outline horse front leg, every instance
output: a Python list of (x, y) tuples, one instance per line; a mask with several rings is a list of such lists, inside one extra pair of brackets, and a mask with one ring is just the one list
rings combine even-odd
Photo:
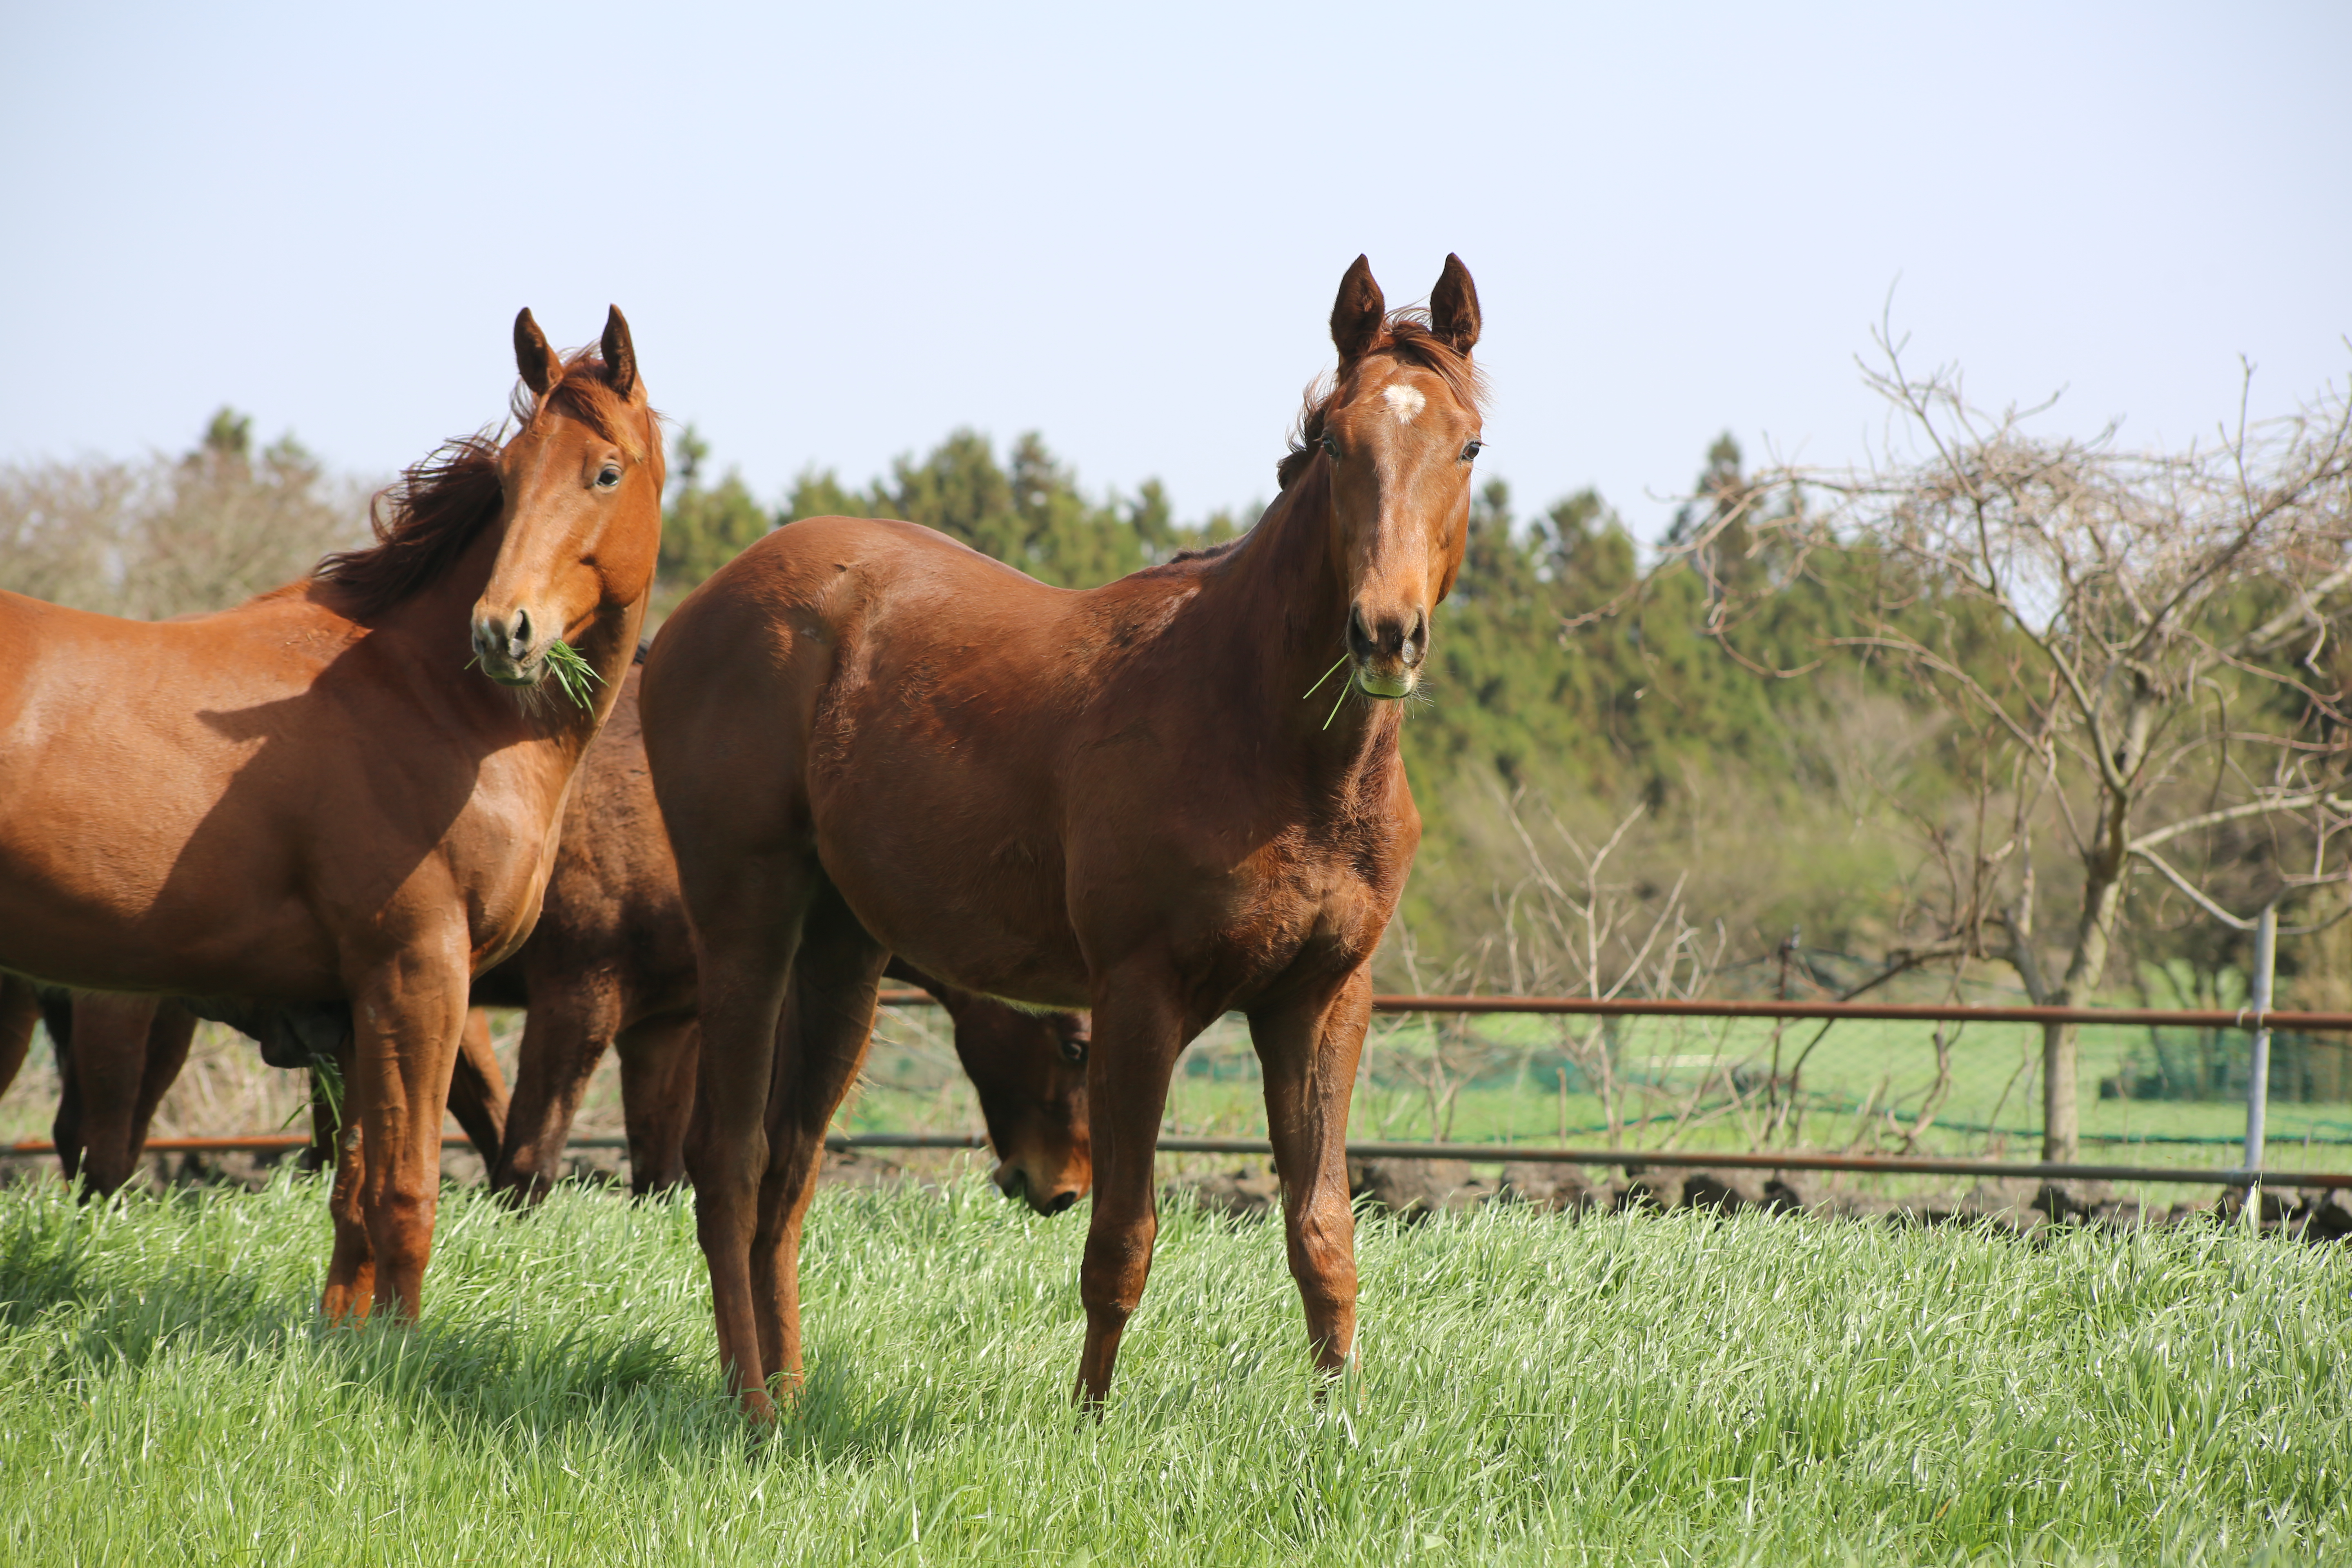
[(442, 952), (405, 952), (353, 983), (353, 1068), (346, 1081), (347, 1121), (356, 1121), (366, 1152), (359, 1209), (374, 1258), (373, 1303), (407, 1321), (418, 1316), (437, 1205), (443, 1121), (467, 1013), (469, 980), (466, 949), (459, 940)]
[(1369, 965), (1352, 972), (1335, 992), (1311, 1002), (1250, 1013), (1253, 1042), (1261, 1060), (1270, 1136), (1284, 1196), (1287, 1259), (1304, 1306), (1311, 1351), (1319, 1372), (1335, 1374), (1349, 1366), (1354, 1352), (1358, 1278), (1353, 1251), (1353, 1218), (1347, 1177), (1345, 1136), (1353, 1087), (1370, 1011), (1371, 985)]
[(1147, 978), (1116, 974), (1096, 988), (1087, 1085), (1095, 1174), (1094, 1203), (1079, 1279), (1087, 1325), (1073, 1398), (1082, 1408), (1098, 1415), (1109, 1388), (1124, 1329), (1139, 1304), (1148, 1279), (1157, 1227), (1154, 1169), (1157, 1138), (1174, 1065), (1190, 1035), (1173, 991), (1157, 973)]
[(347, 1036), (337, 1050), (334, 1079), (312, 1068), (312, 1152), (331, 1161), (333, 1173), (329, 1206), (334, 1238), (320, 1311), (331, 1322), (358, 1321), (367, 1317), (373, 1300), (375, 1271), (373, 1252), (363, 1220), (362, 1198), (366, 1176), (363, 1133), (352, 1112), (349, 1089), (356, 1076), (354, 1043)]

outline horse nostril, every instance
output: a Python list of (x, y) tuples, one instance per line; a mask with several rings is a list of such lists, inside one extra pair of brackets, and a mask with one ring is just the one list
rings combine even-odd
[(528, 652), (531, 638), (530, 624), (527, 610), (519, 610), (514, 617), (513, 627), (509, 641), (513, 656), (519, 659)]
[(1347, 641), (1350, 654), (1360, 660), (1370, 657), (1374, 647), (1373, 639), (1362, 618), (1360, 606), (1351, 606), (1347, 631)]
[(1429, 636), (1429, 623), (1426, 612), (1416, 612), (1413, 629), (1405, 637), (1402, 652), (1402, 660), (1409, 667), (1417, 667), (1424, 657)]
[(1074, 1205), (1076, 1200), (1076, 1193), (1070, 1191), (1066, 1191), (1058, 1194), (1048, 1203), (1045, 1212), (1050, 1215), (1058, 1215), (1067, 1210)]

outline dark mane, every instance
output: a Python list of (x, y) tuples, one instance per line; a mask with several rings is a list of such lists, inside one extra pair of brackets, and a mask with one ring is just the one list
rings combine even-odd
[[(1389, 312), (1380, 333), (1355, 361), (1356, 367), (1382, 353), (1435, 373), (1456, 399), (1467, 406), (1483, 407), (1487, 395), (1484, 378), (1467, 357), (1432, 331), (1427, 310), (1414, 307)], [(1307, 387), (1303, 409), (1286, 454), (1277, 463), (1277, 489), (1286, 489), (1309, 463), (1324, 433), (1325, 419), (1354, 379), (1351, 375), (1318, 377)]]
[[(404, 472), (398, 483), (377, 495), (371, 503), (371, 522), (377, 542), (369, 547), (329, 554), (314, 568), (313, 580), (334, 585), (354, 616), (373, 616), (396, 605), (440, 578), (500, 511), (503, 498), (497, 460), (503, 444), (497, 431), (485, 431), (452, 440)], [(550, 408), (586, 424), (639, 462), (645, 458), (647, 424), (609, 384), (601, 356), (592, 349), (576, 351), (564, 361), (562, 378), (541, 399), (519, 389), (512, 406), (515, 422), (526, 429)]]

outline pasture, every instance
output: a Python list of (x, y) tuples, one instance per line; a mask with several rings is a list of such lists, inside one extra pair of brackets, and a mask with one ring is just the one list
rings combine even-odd
[(2066, 1231), (2038, 1246), (1981, 1231), (1903, 1229), (1757, 1215), (1560, 1218), (1502, 1207), (1413, 1226), (1364, 1217), (1362, 1367), (1318, 1408), (1277, 1226), (1169, 1207), (1150, 1291), (1101, 1425), (1072, 1415), (1067, 1380), (1084, 1327), (1076, 1286), (1083, 1223), (1036, 1219), (979, 1183), (824, 1191), (803, 1253), (811, 1384), (771, 1436), (756, 1436), (720, 1391), (690, 1200), (646, 1204), (568, 1186), (532, 1216), (506, 1213), (478, 1189), (446, 1190), (424, 1322), (411, 1329), (329, 1327), (317, 1315), (325, 1184), (284, 1172), (259, 1194), (194, 1188), (82, 1209), (52, 1180), (0, 1191), (0, 1558), (11, 1563), (1080, 1563), (2352, 1561), (2352, 1256), (2208, 1225), (2126, 1236)]

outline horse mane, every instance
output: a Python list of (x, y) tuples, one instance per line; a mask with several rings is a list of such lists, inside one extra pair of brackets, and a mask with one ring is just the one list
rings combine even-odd
[[(503, 497), (497, 462), (504, 427), (452, 439), (404, 471), (398, 482), (372, 499), (369, 520), (377, 542), (371, 546), (328, 554), (313, 571), (313, 581), (334, 584), (356, 616), (375, 615), (412, 596), (441, 577), (500, 511)], [(627, 400), (612, 387), (600, 353), (590, 347), (576, 351), (562, 362), (562, 375), (544, 396), (536, 398), (519, 386), (510, 407), (512, 422), (526, 430), (550, 409), (581, 421), (639, 462), (646, 457), (645, 425)]]
[[(1471, 360), (1433, 331), (1426, 309), (1408, 308), (1388, 312), (1378, 335), (1352, 363), (1357, 366), (1382, 353), (1438, 374), (1451, 394), (1465, 405), (1483, 408), (1488, 393), (1484, 378)], [(1276, 470), (1278, 490), (1286, 490), (1311, 459), (1323, 435), (1327, 417), (1352, 380), (1352, 375), (1326, 374), (1309, 384), (1305, 395), (1304, 406)]]

